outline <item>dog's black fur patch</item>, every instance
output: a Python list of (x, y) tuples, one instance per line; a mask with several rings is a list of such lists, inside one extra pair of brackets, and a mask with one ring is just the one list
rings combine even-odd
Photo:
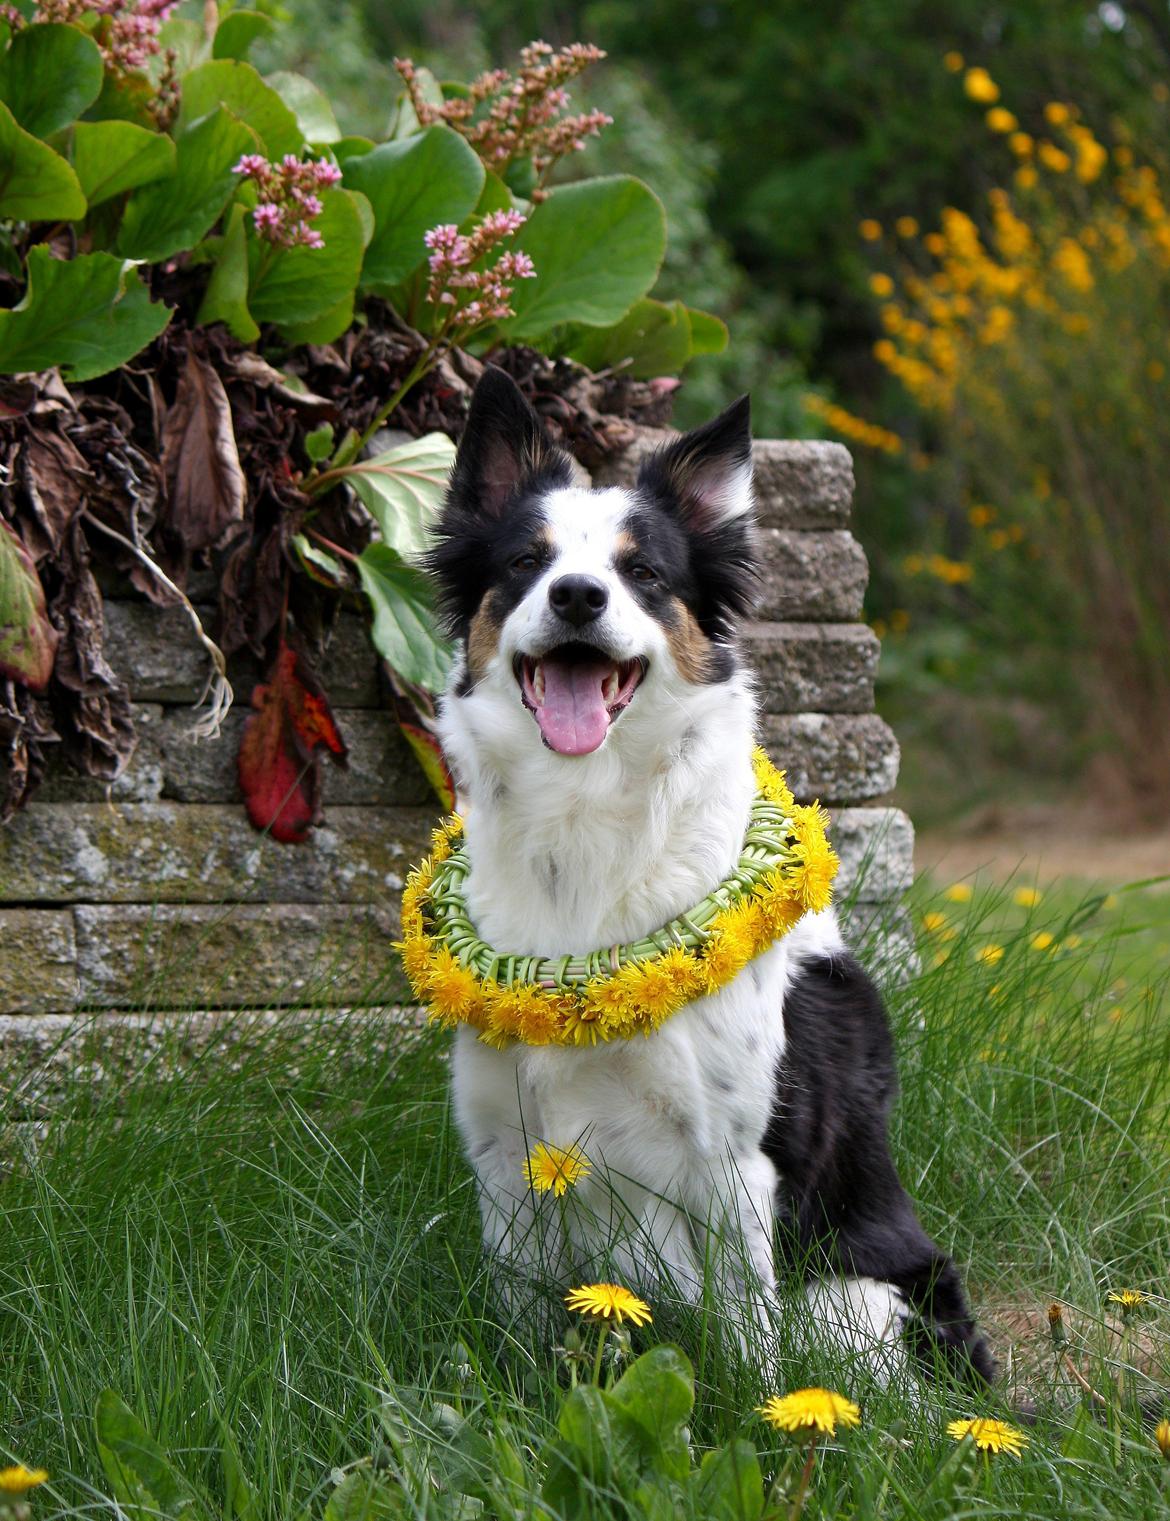
[(908, 1330), (921, 1363), (929, 1371), (937, 1354), (957, 1374), (993, 1381), (996, 1369), (988, 1345), (975, 1326), (954, 1262), (925, 1235), (888, 1151), (888, 1117), (897, 1086), (892, 1041), (881, 996), (854, 958), (843, 954), (808, 960), (786, 991), (783, 1005), (786, 1045), (777, 1081), (773, 1112), (761, 1146), (781, 1174), (780, 1238), (789, 1265), (810, 1274), (825, 1270), (891, 1282), (904, 1293), (915, 1315)]

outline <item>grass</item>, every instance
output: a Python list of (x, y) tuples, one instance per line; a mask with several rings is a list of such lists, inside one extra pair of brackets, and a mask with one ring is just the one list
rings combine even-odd
[[(225, 1432), (270, 1518), (322, 1516), (336, 1469), (386, 1448), (388, 1408), (419, 1433), (414, 1450), (438, 1456), (461, 1412), (478, 1431), (508, 1425), (520, 1450), (539, 1452), (552, 1430), (566, 1387), (561, 1285), (546, 1286), (547, 1332), (535, 1334), (499, 1311), (479, 1242), (474, 1192), (449, 1120), (445, 1037), (426, 1030), (388, 1038), (379, 1016), (326, 1019), (292, 1062), (280, 1019), (226, 1054), (214, 1046), (187, 1062), (182, 1081), (161, 1081), (162, 1058), (130, 1081), (81, 1092), (45, 1130), (5, 1129), (0, 1238), (0, 1459), (48, 1467), (51, 1481), (31, 1496), (35, 1519), (114, 1512), (94, 1437), (93, 1404), (103, 1387), (118, 1390), (187, 1477), (196, 1496), (190, 1516), (225, 1515)], [(979, 1401), (957, 1389), (878, 1388), (828, 1350), (788, 1345), (778, 1368), (738, 1354), (711, 1306), (696, 1312), (655, 1297), (653, 1327), (635, 1335), (636, 1347), (675, 1340), (694, 1363), (698, 1398), (690, 1435), (697, 1451), (744, 1432), (793, 1503), (788, 1447), (751, 1412), (764, 1394), (823, 1383), (860, 1401), (863, 1424), (826, 1444), (812, 1481), (805, 1515), (925, 1518), (950, 1515), (1146, 1517), (1167, 1512), (1170, 1472), (1152, 1441), (1152, 1417), (1170, 1411), (1170, 1109), (1170, 1030), (1158, 958), (1170, 897), (1152, 890), (1083, 901), (1057, 890), (1025, 909), (1009, 889), (977, 889), (970, 903), (954, 903), (929, 882), (915, 890), (912, 915), (946, 914), (923, 938), (924, 971), (890, 994), (904, 1081), (895, 1124), (896, 1153), (928, 1228), (959, 1256), (1006, 1369), (1003, 1387)], [(1036, 1410), (1024, 1455), (957, 1470), (947, 1420), (981, 1413), (1019, 1422), (1023, 1398)], [(1102, 1410), (1053, 1364), (1045, 1310), (1060, 1301), (1078, 1370), (1109, 1402)], [(1151, 1301), (1123, 1340), (1106, 1295), (1125, 1286), (1145, 1290)], [(458, 1515), (455, 1497), (426, 1482), (402, 1515)], [(1114, 1394), (1120, 1362), (1128, 1363), (1122, 1400)], [(978, 959), (987, 944), (1004, 948), (999, 960)], [(610, 1499), (595, 1514), (627, 1514)]]

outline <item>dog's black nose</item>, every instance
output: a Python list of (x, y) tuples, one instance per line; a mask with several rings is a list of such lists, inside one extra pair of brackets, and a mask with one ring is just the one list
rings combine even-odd
[(609, 594), (605, 584), (593, 577), (581, 574), (569, 574), (558, 578), (549, 588), (549, 601), (552, 608), (561, 618), (575, 626), (579, 627), (599, 617), (608, 606)]

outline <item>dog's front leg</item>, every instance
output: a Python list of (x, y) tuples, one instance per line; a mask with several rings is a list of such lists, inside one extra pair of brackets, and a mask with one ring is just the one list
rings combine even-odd
[(499, 1262), (498, 1289), (510, 1309), (537, 1284), (548, 1279), (559, 1283), (566, 1264), (566, 1246), (561, 1218), (549, 1195), (539, 1200), (527, 1182), (524, 1165), (532, 1143), (544, 1134), (538, 1102), (522, 1082), (518, 1053), (522, 1048), (500, 1051), (482, 1044), (466, 1026), (457, 1033), (453, 1055), (453, 1089), (456, 1120), (470, 1164), (476, 1176), (485, 1245)]
[(728, 1315), (738, 1319), (737, 1331), (746, 1345), (755, 1343), (761, 1335), (766, 1336), (776, 1309), (776, 1285), (773, 1243), (776, 1174), (773, 1165), (762, 1153), (732, 1153), (729, 1149), (722, 1157), (708, 1161), (692, 1207), (703, 1222), (704, 1269)]

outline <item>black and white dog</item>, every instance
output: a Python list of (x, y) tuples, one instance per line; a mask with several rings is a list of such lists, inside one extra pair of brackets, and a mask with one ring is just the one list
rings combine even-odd
[[(475, 393), (429, 563), (461, 653), (440, 713), (440, 735), (458, 782), (470, 866), (465, 895), (480, 936), (500, 949), (548, 957), (583, 953), (648, 935), (707, 894), (737, 862), (753, 796), (754, 688), (736, 649), (736, 622), (751, 610), (756, 582), (748, 399), (645, 461), (634, 488), (583, 489), (511, 379), (488, 367)], [(817, 1319), (888, 1360), (906, 1332), (919, 1351), (990, 1380), (994, 1364), (969, 1312), (954, 1264), (924, 1233), (890, 1159), (886, 1123), (896, 1081), (891, 1041), (880, 996), (846, 949), (832, 910), (808, 916), (719, 992), (686, 1005), (650, 1037), (595, 1045), (492, 1048), (461, 1027), (454, 1052), (454, 1110), (479, 1186), (486, 1243), (516, 1272), (533, 1276), (550, 1267), (578, 1272), (603, 1250), (634, 1285), (661, 1271), (695, 1292), (717, 1259), (710, 1241), (736, 1239), (739, 1267), (724, 1267), (723, 1287), (751, 1314), (767, 1315), (775, 1297), (777, 1261), (801, 1266)], [(594, 1167), (566, 1211), (536, 1230), (540, 1204), (524, 1183), (523, 1162), (535, 1141), (582, 1147)]]

